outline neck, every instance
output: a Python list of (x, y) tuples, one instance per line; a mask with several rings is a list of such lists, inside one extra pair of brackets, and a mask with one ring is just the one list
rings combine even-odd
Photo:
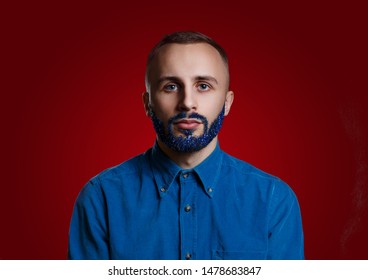
[(216, 147), (217, 143), (217, 135), (206, 147), (198, 151), (194, 152), (182, 153), (184, 152), (177, 152), (171, 149), (158, 139), (157, 141), (159, 146), (164, 153), (179, 166), (184, 169), (189, 169), (193, 168), (199, 164), (204, 160), (213, 152)]

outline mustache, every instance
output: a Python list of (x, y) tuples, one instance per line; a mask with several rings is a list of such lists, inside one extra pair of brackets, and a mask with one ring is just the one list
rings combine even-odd
[(184, 112), (181, 112), (176, 115), (172, 117), (168, 120), (168, 124), (171, 124), (179, 120), (188, 118), (191, 119), (195, 119), (199, 120), (203, 123), (205, 124), (208, 123), (207, 118), (204, 116), (194, 112), (188, 115), (188, 114)]

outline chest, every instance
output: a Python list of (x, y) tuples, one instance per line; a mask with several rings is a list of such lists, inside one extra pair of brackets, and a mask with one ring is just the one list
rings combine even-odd
[(202, 184), (190, 174), (177, 179), (163, 194), (158, 195), (156, 186), (146, 186), (144, 190), (138, 191), (134, 196), (130, 193), (129, 201), (122, 196), (109, 203), (109, 232), (110, 248), (113, 258), (122, 259), (257, 259), (265, 258), (267, 246), (267, 202), (244, 186), (235, 185), (229, 182), (220, 182), (221, 185), (213, 186), (213, 191), (208, 192)]

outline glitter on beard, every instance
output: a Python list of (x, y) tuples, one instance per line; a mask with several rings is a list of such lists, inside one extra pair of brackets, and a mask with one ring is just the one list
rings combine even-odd
[[(222, 110), (210, 126), (209, 128), (207, 118), (197, 113), (193, 113), (187, 116), (187, 113), (182, 112), (173, 117), (169, 119), (167, 128), (168, 132), (165, 133), (164, 125), (162, 121), (158, 118), (150, 106), (150, 116), (155, 130), (160, 140), (173, 150), (179, 152), (193, 152), (201, 150), (205, 147), (214, 139), (221, 129), (224, 117), (225, 106), (223, 106)], [(182, 119), (184, 118), (192, 118), (199, 119), (204, 126), (204, 131), (202, 135), (198, 136), (193, 136), (193, 130), (189, 130), (183, 129), (179, 130), (186, 136), (175, 136), (172, 130), (173, 124), (176, 120)]]

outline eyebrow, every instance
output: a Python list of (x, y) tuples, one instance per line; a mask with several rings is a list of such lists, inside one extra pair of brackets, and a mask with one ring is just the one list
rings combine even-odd
[(195, 79), (197, 81), (210, 81), (215, 83), (218, 84), (218, 82), (214, 77), (210, 76), (196, 76)]
[[(163, 76), (158, 79), (157, 83), (160, 84), (165, 81), (181, 82), (181, 79), (175, 76)], [(210, 81), (215, 83), (218, 84), (218, 82), (214, 77), (206, 75), (202, 76), (198, 76), (194, 77), (194, 80), (197, 81)]]

